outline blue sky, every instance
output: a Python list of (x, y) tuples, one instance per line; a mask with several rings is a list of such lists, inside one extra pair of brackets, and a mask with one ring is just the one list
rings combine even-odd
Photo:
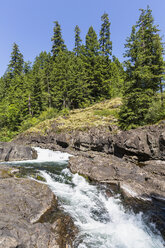
[(53, 34), (53, 22), (57, 20), (61, 24), (63, 38), (68, 49), (72, 51), (74, 44), (74, 29), (76, 25), (79, 25), (81, 32), (81, 37), (84, 41), (88, 28), (92, 25), (99, 36), (100, 26), (101, 28), (101, 16), (104, 12), (108, 13), (111, 24), (111, 38), (113, 45), (113, 54), (122, 61), (123, 57), (125, 39), (130, 35), (132, 25), (134, 25), (138, 19), (139, 15), (139, 8), (144, 8), (145, 10), (147, 5), (149, 5), (153, 12), (152, 13), (155, 20), (155, 24), (158, 24), (161, 32), (162, 37), (165, 33), (165, 0), (1, 0), (0, 5), (0, 30), (1, 34), (0, 43), (0, 75), (1, 77), (4, 73), (10, 60), (10, 56), (12, 51), (12, 46), (14, 42), (18, 44), (20, 50), (24, 56), (24, 60), (33, 62), (35, 57), (42, 51), (47, 51), (48, 53), (51, 49), (51, 38)]

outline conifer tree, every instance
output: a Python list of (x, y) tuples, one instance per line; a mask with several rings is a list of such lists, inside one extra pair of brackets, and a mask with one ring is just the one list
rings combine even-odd
[(109, 18), (107, 13), (105, 13), (101, 16), (102, 26), (101, 24), (100, 37), (99, 41), (100, 45), (100, 49), (101, 55), (106, 56), (110, 56), (112, 53), (112, 42), (110, 40), (110, 25)]
[[(52, 61), (51, 54), (44, 51), (45, 52), (41, 52), (35, 59), (32, 70), (32, 81), (34, 85), (37, 82), (41, 96), (41, 100), (37, 95), (36, 100), (35, 97), (37, 94), (35, 93), (33, 97), (33, 102), (38, 100), (39, 98), (39, 102), (41, 105), (41, 109), (46, 109), (47, 107), (51, 107), (51, 87), (50, 80), (52, 68)], [(37, 90), (32, 84), (31, 88)], [(31, 92), (30, 95), (33, 94), (33, 92)], [(29, 99), (32, 99), (31, 95)]]
[(81, 47), (82, 41), (80, 37), (80, 29), (78, 25), (76, 25), (75, 30), (75, 44), (74, 51), (76, 55), (76, 56), (80, 56), (79, 55), (81, 51)]
[(127, 39), (125, 56), (127, 59), (125, 64), (126, 68), (126, 78), (124, 94), (123, 101), (123, 106), (120, 112), (120, 124), (122, 128), (132, 128), (141, 125), (146, 124), (145, 118), (153, 97), (160, 87), (160, 81), (163, 76), (162, 71), (159, 69), (162, 68), (163, 54), (163, 48), (159, 34), (158, 28), (154, 25), (154, 21), (149, 6), (146, 10), (140, 9), (141, 13), (137, 24), (132, 27), (132, 31), (131, 36)]
[(16, 75), (20, 75), (23, 71), (23, 68), (24, 64), (23, 55), (20, 53), (18, 45), (15, 42), (13, 45), (13, 50), (11, 54), (11, 58), (10, 62), (8, 66), (8, 69), (12, 78), (13, 77)]
[(124, 83), (124, 75), (125, 77), (124, 69), (122, 65), (118, 59), (114, 56), (113, 55), (113, 60), (110, 64), (110, 70), (109, 68), (110, 74), (110, 91), (111, 97), (117, 97), (122, 96), (122, 92)]
[(66, 50), (66, 45), (64, 44), (64, 40), (62, 39), (61, 28), (57, 20), (56, 22), (55, 20), (54, 24), (55, 24), (54, 28), (54, 32), (53, 36), (51, 40), (53, 42), (52, 49), (53, 58), (55, 58), (58, 54), (61, 50), (62, 51)]
[(93, 102), (101, 100), (107, 98), (109, 98), (109, 82), (107, 79), (106, 75), (105, 70), (107, 71), (108, 70), (107, 61), (106, 59), (106, 63), (104, 63), (105, 58), (104, 57), (99, 55), (99, 43), (97, 37), (97, 35), (93, 28), (94, 27), (90, 27), (86, 36), (86, 54), (85, 59), (86, 75), (86, 79), (85, 81), (88, 86), (89, 92), (90, 92), (89, 97), (90, 101)]
[(86, 47), (87, 55), (91, 57), (94, 56), (98, 55), (99, 47), (99, 45), (96, 32), (95, 31), (92, 26), (91, 26), (88, 31), (88, 32), (86, 36)]
[(52, 107), (59, 109), (65, 108), (68, 107), (69, 104), (68, 99), (68, 88), (67, 86), (69, 78), (68, 75), (68, 68), (69, 52), (65, 51), (59, 51), (59, 56), (56, 57), (53, 64), (53, 69), (51, 74), (52, 96)]
[(96, 32), (95, 31), (92, 26), (91, 26), (88, 31), (85, 42), (85, 55), (83, 58), (84, 63), (86, 70), (86, 80), (85, 80), (87, 87), (88, 85), (89, 93), (89, 98), (91, 102), (95, 101), (98, 97), (98, 87), (99, 81), (98, 83), (98, 78), (96, 78), (96, 74), (97, 74), (96, 70), (97, 62), (99, 51), (99, 45)]

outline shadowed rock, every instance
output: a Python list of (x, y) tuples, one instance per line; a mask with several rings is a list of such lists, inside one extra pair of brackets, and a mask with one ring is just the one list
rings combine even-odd
[(36, 151), (29, 146), (17, 145), (13, 143), (5, 143), (1, 142), (0, 145), (0, 161), (10, 161), (27, 160), (31, 160), (36, 158), (37, 156), (37, 155)]
[[(2, 172), (0, 183), (0, 247), (3, 248), (40, 248), (61, 248), (69, 246), (72, 247), (72, 241), (77, 230), (74, 226), (73, 222), (70, 217), (66, 215), (59, 209), (57, 199), (50, 189), (45, 185), (29, 179), (20, 179), (12, 177), (12, 170), (8, 167), (2, 165), (0, 170), (6, 171), (3, 178), (3, 174)], [(7, 179), (6, 174), (9, 174), (11, 177)]]

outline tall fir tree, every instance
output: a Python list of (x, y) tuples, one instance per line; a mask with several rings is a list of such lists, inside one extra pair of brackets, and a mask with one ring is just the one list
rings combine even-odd
[(107, 76), (106, 74), (105, 76), (105, 69), (108, 70), (107, 63), (107, 59), (105, 64), (105, 57), (99, 55), (99, 43), (97, 37), (97, 35), (93, 28), (94, 27), (90, 27), (86, 36), (86, 54), (85, 59), (86, 75), (86, 79), (85, 81), (88, 86), (89, 92), (90, 92), (89, 97), (90, 101), (92, 102), (99, 101), (106, 98), (109, 98), (109, 82)]
[(129, 128), (133, 128), (139, 125), (147, 124), (145, 118), (152, 100), (155, 94), (160, 88), (160, 81), (163, 76), (162, 71), (159, 69), (162, 68), (163, 52), (163, 48), (159, 34), (158, 28), (154, 25), (154, 21), (152, 16), (152, 12), (148, 6), (146, 10), (140, 9), (141, 13), (137, 24), (132, 27), (132, 31), (131, 35), (127, 40), (125, 57), (129, 58), (125, 62), (126, 70), (126, 78), (123, 101), (123, 105), (120, 114), (119, 119), (121, 127), (125, 129)]
[(95, 31), (92, 26), (91, 26), (88, 31), (88, 32), (86, 36), (86, 47), (87, 55), (91, 57), (94, 56), (98, 55), (99, 47), (99, 45), (96, 32)]
[(100, 49), (101, 55), (105, 56), (109, 56), (112, 55), (112, 43), (110, 39), (110, 25), (109, 18), (107, 13), (105, 13), (101, 16), (102, 26), (101, 24), (100, 37), (99, 41), (100, 45)]
[(16, 75), (20, 75), (23, 72), (24, 62), (22, 53), (19, 50), (19, 48), (17, 44), (15, 42), (13, 45), (13, 50), (11, 54), (11, 59), (8, 66), (8, 70), (10, 74), (10, 75), (12, 78)]
[(82, 39), (81, 41), (80, 34), (80, 29), (78, 25), (76, 25), (75, 30), (75, 44), (74, 51), (77, 57), (78, 56), (79, 56), (81, 51)]
[(64, 40), (62, 39), (61, 28), (59, 23), (57, 22), (59, 21), (55, 21), (54, 24), (55, 24), (54, 28), (54, 32), (53, 36), (51, 40), (53, 42), (52, 49), (52, 54), (54, 59), (58, 54), (61, 50), (62, 51), (66, 50), (66, 45), (64, 44)]

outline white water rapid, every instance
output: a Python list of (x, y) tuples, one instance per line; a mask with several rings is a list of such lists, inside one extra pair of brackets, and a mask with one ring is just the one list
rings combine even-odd
[[(74, 247), (79, 248), (161, 248), (165, 247), (164, 241), (158, 233), (151, 231), (150, 227), (145, 224), (143, 218), (143, 214), (134, 214), (133, 212), (129, 212), (125, 210), (118, 196), (114, 197), (107, 197), (104, 189), (100, 189), (98, 186), (89, 184), (85, 179), (77, 174), (72, 174), (66, 167), (64, 162), (64, 167), (61, 167), (61, 163), (66, 161), (69, 157), (69, 154), (50, 151), (46, 149), (35, 148), (38, 153), (38, 159), (34, 162), (44, 162), (48, 161), (57, 162), (61, 161), (50, 166), (57, 167), (58, 173), (54, 171), (43, 168), (44, 169), (39, 169), (40, 175), (46, 179), (46, 183), (59, 199), (61, 205), (65, 212), (72, 216), (73, 220), (80, 230), (79, 235), (75, 241)], [(61, 168), (59, 174), (59, 167)]]

